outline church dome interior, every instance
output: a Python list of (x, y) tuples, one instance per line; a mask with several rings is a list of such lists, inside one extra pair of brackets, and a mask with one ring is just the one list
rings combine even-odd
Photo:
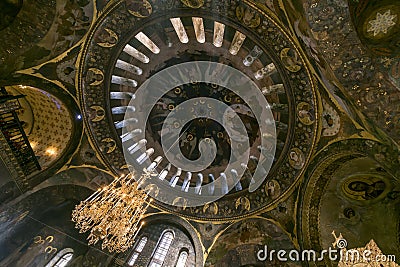
[(0, 206), (0, 266), (43, 266), (48, 267), (91, 266), (206, 267), (283, 266), (400, 266), (400, 2), (393, 0), (47, 0), (6, 1), (0, 4)]

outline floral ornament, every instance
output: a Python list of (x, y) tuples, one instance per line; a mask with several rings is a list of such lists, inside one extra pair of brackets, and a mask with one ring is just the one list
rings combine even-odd
[(394, 21), (397, 17), (397, 15), (391, 15), (391, 10), (387, 10), (384, 14), (377, 12), (376, 19), (368, 21), (367, 32), (373, 32), (373, 36), (375, 36), (379, 34), (380, 33), (386, 34), (389, 28), (395, 25), (397, 23)]

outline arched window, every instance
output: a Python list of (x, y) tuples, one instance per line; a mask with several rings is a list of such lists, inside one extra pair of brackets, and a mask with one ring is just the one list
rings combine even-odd
[(163, 263), (168, 252), (170, 246), (174, 238), (174, 233), (170, 230), (166, 230), (162, 235), (159, 240), (154, 253), (150, 262), (149, 267), (161, 267)]
[(139, 241), (135, 247), (135, 248), (132, 255), (129, 260), (128, 263), (129, 266), (133, 266), (140, 253), (142, 252), (144, 247), (146, 244), (148, 240), (148, 238), (146, 237), (142, 237)]
[(185, 267), (186, 262), (188, 257), (188, 251), (184, 249), (180, 251), (176, 266), (177, 267)]
[(47, 264), (45, 267), (65, 267), (71, 260), (73, 256), (73, 249), (69, 248), (65, 248), (57, 253)]

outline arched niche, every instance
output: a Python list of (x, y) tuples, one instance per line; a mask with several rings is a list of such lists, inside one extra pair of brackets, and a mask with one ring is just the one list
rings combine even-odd
[(72, 109), (63, 101), (56, 96), (46, 90), (31, 86), (17, 85), (5, 87), (8, 93), (15, 95), (24, 94), (26, 97), (20, 100), (22, 109), (16, 111), (23, 125), (25, 133), (27, 134), (29, 141), (42, 169), (47, 169), (57, 161), (62, 158), (65, 153), (71, 148), (72, 139), (77, 128), (78, 119), (72, 113)]
[[(389, 158), (390, 151), (382, 145), (370, 140), (350, 140), (336, 143), (330, 146), (317, 156), (306, 174), (306, 179), (302, 186), (298, 209), (298, 230), (301, 249), (313, 249), (318, 252), (333, 246), (333, 244), (341, 234), (346, 241), (348, 249), (364, 248), (371, 240), (375, 241), (384, 254), (393, 254), (399, 257), (400, 233), (400, 185), (397, 178), (393, 175), (388, 160), (394, 164), (395, 160)], [(326, 266), (333, 266), (331, 261), (325, 261)]]
[[(295, 249), (294, 245), (287, 234), (278, 225), (271, 221), (264, 219), (251, 218), (243, 220), (232, 225), (219, 236), (208, 255), (205, 266), (210, 267), (219, 266), (223, 267), (227, 266), (302, 266), (297, 262), (279, 262), (276, 257), (269, 258), (268, 250), (284, 250), (288, 252)], [(267, 258), (263, 261), (265, 246), (267, 246)], [(260, 250), (264, 251), (260, 254), (261, 260), (257, 257)]]
[[(9, 94), (22, 94), (27, 96), (19, 99), (22, 108), (18, 113), (18, 117), (23, 123), (23, 127), (33, 148), (35, 154), (38, 158), (41, 165), (41, 171), (33, 173), (29, 178), (31, 189), (37, 185), (51, 177), (63, 167), (71, 158), (78, 148), (82, 138), (83, 128), (83, 124), (79, 117), (81, 113), (74, 99), (65, 91), (51, 83), (45, 83), (41, 79), (33, 77), (19, 77), (19, 80), (9, 81), (2, 84), (6, 89)], [(0, 195), (0, 199), (4, 204), (22, 193), (21, 191), (13, 180), (8, 179), (4, 185), (1, 185)], [(49, 142), (56, 144), (53, 148)], [(62, 128), (65, 135), (60, 133)], [(46, 152), (50, 149), (51, 154)], [(65, 131), (66, 127), (70, 130)]]

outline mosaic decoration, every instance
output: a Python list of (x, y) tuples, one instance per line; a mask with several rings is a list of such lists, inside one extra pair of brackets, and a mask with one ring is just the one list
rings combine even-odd
[(384, 182), (386, 181), (377, 176), (367, 175), (360, 175), (358, 176), (352, 176), (345, 180), (342, 185), (342, 190), (347, 197), (353, 199), (360, 201), (366, 201), (373, 200), (381, 198), (388, 193), (389, 186)]
[[(342, 86), (342, 90), (349, 96), (346, 101), (359, 110), (388, 136), (398, 144), (400, 131), (398, 120), (400, 116), (398, 107), (399, 91), (398, 69), (399, 35), (400, 28), (397, 22), (399, 17), (400, 7), (399, 2), (386, 0), (356, 1), (335, 1), (321, 0), (317, 2), (309, 0), (304, 2), (306, 25), (312, 34), (309, 39), (301, 37), (309, 48), (310, 53), (315, 55), (317, 67), (323, 75), (327, 77), (334, 76)], [(374, 37), (373, 31), (367, 33), (370, 21), (374, 21), (375, 28), (380, 32)], [(382, 14), (377, 21), (377, 13)], [(381, 32), (386, 29), (388, 33)], [(387, 18), (383, 17), (386, 12)], [(336, 86), (331, 84), (332, 88)]]

